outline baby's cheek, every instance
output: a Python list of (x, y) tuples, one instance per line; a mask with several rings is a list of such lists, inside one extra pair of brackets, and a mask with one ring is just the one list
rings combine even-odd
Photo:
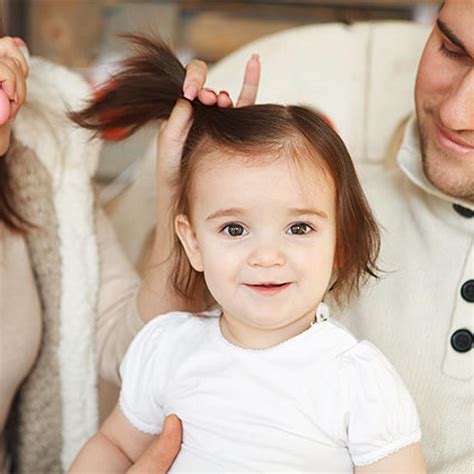
[(232, 288), (240, 281), (239, 277), (241, 272), (241, 263), (239, 258), (231, 252), (222, 251), (218, 251), (212, 254), (212, 258), (207, 258), (204, 254), (205, 266), (205, 277), (206, 283), (213, 296), (216, 297), (232, 292)]
[(334, 252), (331, 248), (330, 244), (328, 242), (328, 246), (316, 251), (306, 252), (304, 258), (300, 258), (296, 264), (299, 270), (299, 273), (304, 274), (310, 279), (323, 280), (330, 277), (334, 266)]

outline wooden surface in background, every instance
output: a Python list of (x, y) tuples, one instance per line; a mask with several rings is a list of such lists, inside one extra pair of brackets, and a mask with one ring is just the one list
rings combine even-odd
[(70, 67), (87, 67), (97, 55), (101, 30), (103, 26), (101, 16), (101, 3), (94, 0), (42, 0), (40, 1), (31, 1), (29, 7), (29, 48), (33, 54), (42, 56)]
[[(313, 23), (338, 22), (348, 22), (389, 19), (409, 19), (414, 6), (433, 6), (441, 4), (439, 0), (208, 0), (176, 0), (172, 2), (163, 0), (30, 0), (29, 27), (30, 46), (34, 54), (41, 55), (71, 67), (83, 68), (91, 64), (104, 44), (109, 51), (110, 25), (122, 11), (127, 13), (123, 17), (130, 19), (129, 23), (122, 21), (123, 30), (148, 31), (154, 29), (172, 38), (176, 45), (207, 61), (216, 61), (243, 45), (260, 37), (291, 27)], [(148, 21), (135, 21), (141, 15)]]

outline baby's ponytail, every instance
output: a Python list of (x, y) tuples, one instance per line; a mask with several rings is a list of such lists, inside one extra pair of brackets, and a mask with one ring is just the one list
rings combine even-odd
[(119, 129), (124, 129), (123, 137), (127, 137), (152, 120), (168, 118), (177, 100), (183, 97), (182, 88), (186, 73), (185, 69), (167, 45), (160, 38), (126, 33), (123, 37), (130, 40), (135, 46), (136, 54), (124, 61), (119, 72), (113, 75), (111, 79), (98, 90), (95, 98), (90, 101), (86, 108), (81, 111), (69, 113), (69, 117), (80, 126), (94, 131), (96, 135)]

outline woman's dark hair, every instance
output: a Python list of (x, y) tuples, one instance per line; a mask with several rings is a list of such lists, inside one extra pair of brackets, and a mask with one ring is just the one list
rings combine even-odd
[[(268, 104), (225, 109), (214, 106), (206, 106), (194, 99), (193, 104), (193, 123), (185, 143), (178, 180), (175, 214), (191, 215), (190, 192), (195, 174), (204, 155), (212, 151), (222, 151), (223, 159), (245, 156), (246, 162), (255, 164), (265, 156), (293, 158), (301, 162), (311, 162), (328, 174), (334, 182), (336, 193), (336, 214), (337, 240), (336, 245), (337, 279), (330, 289), (336, 300), (345, 302), (352, 295), (357, 294), (363, 281), (370, 275), (375, 277), (378, 270), (376, 263), (380, 242), (379, 231), (363, 193), (348, 151), (337, 133), (316, 113), (305, 107)], [(168, 118), (177, 100), (183, 97), (182, 89), (186, 70), (167, 46), (157, 38), (147, 36), (125, 35), (136, 45), (136, 54), (123, 62), (123, 67), (101, 90), (97, 97), (83, 111), (69, 114), (76, 123), (97, 133), (126, 128), (127, 137), (151, 120)], [(203, 275), (192, 268), (176, 236), (176, 259), (173, 283), (179, 293), (192, 300), (204, 285)]]

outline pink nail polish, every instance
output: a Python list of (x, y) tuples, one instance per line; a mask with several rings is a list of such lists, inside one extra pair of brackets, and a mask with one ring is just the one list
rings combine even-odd
[(27, 47), (26, 43), (20, 38), (19, 37), (15, 37), (14, 40), (15, 42), (18, 46)]

